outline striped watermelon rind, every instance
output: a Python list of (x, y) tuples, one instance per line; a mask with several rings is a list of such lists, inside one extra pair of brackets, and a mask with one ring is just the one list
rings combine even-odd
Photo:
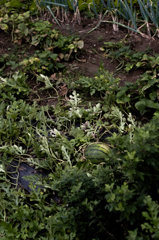
[(102, 143), (94, 143), (90, 145), (85, 149), (84, 154), (85, 158), (88, 160), (90, 160), (90, 162), (95, 163), (99, 163), (105, 161), (105, 157), (106, 157), (110, 149), (109, 148), (106, 144)]

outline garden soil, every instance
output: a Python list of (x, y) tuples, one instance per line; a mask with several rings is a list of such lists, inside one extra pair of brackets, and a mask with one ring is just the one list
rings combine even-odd
[[(119, 64), (117, 61), (113, 61), (105, 56), (103, 51), (101, 51), (101, 47), (103, 47), (105, 42), (113, 42), (126, 41), (126, 43), (131, 49), (141, 51), (145, 51), (148, 47), (151, 48), (152, 54), (159, 53), (159, 38), (153, 38), (149, 39), (142, 37), (138, 34), (134, 33), (128, 33), (127, 29), (119, 27), (119, 31), (114, 32), (112, 24), (106, 23), (101, 23), (99, 27), (93, 30), (99, 22), (98, 20), (85, 18), (85, 17), (81, 18), (80, 24), (76, 21), (65, 22), (61, 23), (61, 27), (54, 23), (52, 19), (45, 17), (44, 21), (45, 20), (49, 20), (53, 24), (53, 28), (57, 29), (63, 34), (67, 36), (69, 35), (73, 35), (78, 37), (84, 41), (84, 47), (80, 53), (81, 54), (76, 55), (74, 60), (69, 61), (64, 63), (69, 73), (74, 74), (75, 78), (77, 77), (77, 73), (83, 75), (90, 77), (94, 77), (95, 72), (96, 74), (100, 65), (103, 61), (105, 69), (109, 71), (115, 75), (115, 77), (119, 77), (121, 80), (120, 84), (123, 86), (125, 82), (135, 82), (144, 71), (140, 69), (136, 70), (132, 70), (128, 73), (124, 72), (124, 70), (116, 71)], [(0, 30), (0, 54), (10, 53), (8, 51), (12, 51), (14, 55), (15, 44), (11, 40), (11, 35)], [(26, 50), (30, 52), (30, 56), (34, 51), (34, 47), (32, 47)], [(11, 67), (5, 68), (5, 72), (9, 72)], [(22, 60), (24, 56), (19, 55), (19, 60)], [(25, 45), (25, 43), (21, 43)]]

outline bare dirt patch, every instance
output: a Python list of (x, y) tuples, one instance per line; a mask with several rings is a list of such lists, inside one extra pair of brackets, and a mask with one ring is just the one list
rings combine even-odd
[(84, 42), (84, 48), (81, 54), (76, 58), (79, 58), (64, 64), (72, 71), (80, 72), (82, 74), (86, 76), (93, 77), (97, 71), (99, 67), (101, 62), (103, 62), (105, 69), (110, 71), (112, 73), (116, 73), (115, 76), (121, 78), (121, 85), (123, 85), (125, 81), (130, 82), (135, 82), (144, 71), (139, 69), (137, 70), (133, 70), (128, 73), (123, 72), (125, 71), (116, 72), (116, 68), (120, 62), (115, 61), (111, 61), (111, 59), (106, 59), (103, 53), (99, 49), (104, 46), (104, 42), (114, 42), (116, 43), (123, 40), (127, 35), (127, 44), (131, 49), (144, 52), (147, 48), (151, 48), (152, 54), (159, 53), (159, 42), (158, 38), (149, 40), (144, 38), (139, 35), (134, 33), (128, 34), (127, 30), (123, 28), (119, 28), (119, 32), (114, 32), (111, 24), (102, 23), (97, 29), (89, 33), (88, 32), (94, 28), (99, 22), (95, 20), (83, 18), (80, 25), (76, 23), (63, 24), (61, 28), (54, 26), (59, 30), (65, 35), (72, 34), (79, 36)]
[[(123, 28), (119, 28), (119, 32), (114, 32), (112, 25), (113, 24), (103, 23), (95, 30), (89, 33), (88, 32), (98, 25), (98, 21), (93, 19), (87, 19), (83, 17), (80, 25), (75, 22), (63, 23), (60, 28), (58, 25), (53, 23), (53, 27), (59, 30), (63, 34), (67, 36), (72, 34), (78, 37), (84, 41), (84, 48), (81, 53), (76, 55), (74, 60), (69, 61), (64, 63), (70, 72), (77, 76), (77, 73), (83, 75), (90, 77), (93, 77), (95, 73), (97, 73), (98, 69), (100, 66), (101, 62), (103, 62), (105, 69), (116, 75), (114, 77), (120, 77), (122, 86), (126, 82), (135, 82), (143, 72), (143, 70), (133, 70), (126, 74), (123, 70), (116, 72), (116, 69), (119, 63), (120, 62), (115, 61), (111, 61), (111, 59), (106, 59), (103, 53), (99, 48), (103, 47), (105, 42), (118, 42), (122, 40), (127, 36), (127, 44), (131, 49), (139, 51), (145, 51), (147, 47), (151, 48), (152, 54), (159, 53), (159, 42), (158, 38), (149, 40), (144, 38), (139, 35), (134, 33), (128, 34), (127, 30)], [(0, 54), (14, 53), (15, 44), (12, 42), (11, 35), (0, 30)], [(29, 49), (25, 52), (34, 52), (34, 49)], [(19, 58), (23, 59), (23, 56), (19, 56)], [(8, 67), (5, 72), (10, 70)]]

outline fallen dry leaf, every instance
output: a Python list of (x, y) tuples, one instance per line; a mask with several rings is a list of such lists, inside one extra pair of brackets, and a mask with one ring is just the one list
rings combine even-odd
[(53, 80), (57, 80), (56, 73), (55, 73), (51, 75), (50, 79)]
[(60, 96), (65, 96), (67, 94), (68, 90), (68, 87), (67, 89), (66, 84), (62, 85), (64, 86), (60, 86), (59, 93)]

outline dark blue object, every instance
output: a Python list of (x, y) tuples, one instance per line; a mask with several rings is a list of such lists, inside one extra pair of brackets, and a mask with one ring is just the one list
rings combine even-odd
[[(21, 162), (20, 165), (18, 161), (12, 161), (12, 163), (8, 166), (7, 171), (9, 177), (11, 182), (14, 186), (20, 187), (24, 189), (30, 193), (31, 192), (31, 188), (29, 187), (30, 181), (24, 179), (25, 176), (34, 176), (34, 177), (37, 181), (41, 181), (40, 180), (48, 175), (48, 171), (44, 172), (44, 170), (36, 170), (32, 167), (27, 164), (28, 163)], [(39, 185), (38, 187), (40, 187)]]

